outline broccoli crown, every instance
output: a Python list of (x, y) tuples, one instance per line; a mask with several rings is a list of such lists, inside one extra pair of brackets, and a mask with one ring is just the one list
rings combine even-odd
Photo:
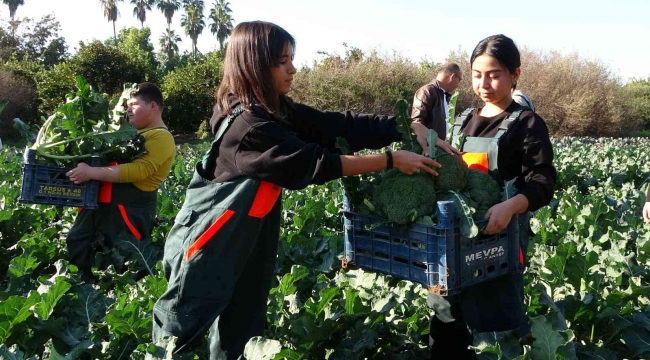
[(495, 204), (498, 203), (501, 197), (501, 189), (498, 183), (489, 175), (479, 170), (474, 169), (470, 169), (467, 174), (467, 190), (471, 199), (477, 203), (475, 218), (483, 218), (488, 209)]
[(468, 169), (467, 165), (460, 156), (447, 154), (443, 149), (437, 148), (438, 155), (436, 156), (435, 160), (442, 165), (442, 168), (436, 169), (439, 175), (435, 177), (435, 187), (440, 191), (452, 191), (463, 190), (467, 184), (466, 173)]
[(376, 189), (373, 198), (375, 205), (379, 207), (389, 220), (399, 224), (406, 224), (412, 221), (416, 217), (429, 216), (433, 214), (436, 206), (436, 198), (434, 181), (432, 176), (427, 173), (421, 172), (410, 176), (402, 173), (396, 169), (392, 169), (386, 172), (382, 180)]

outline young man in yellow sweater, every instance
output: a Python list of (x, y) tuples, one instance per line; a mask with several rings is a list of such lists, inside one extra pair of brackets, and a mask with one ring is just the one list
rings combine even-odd
[(149, 241), (153, 227), (156, 214), (157, 192), (160, 185), (169, 174), (175, 154), (175, 145), (173, 137), (162, 120), (163, 100), (161, 90), (153, 83), (140, 83), (137, 90), (127, 102), (127, 114), (129, 121), (145, 139), (146, 153), (132, 162), (102, 167), (92, 167), (82, 163), (67, 173), (68, 177), (76, 183), (97, 180), (104, 182), (101, 187), (98, 208), (92, 210), (82, 209), (78, 215), (66, 238), (69, 261), (83, 271), (86, 277), (90, 277), (96, 251), (94, 242), (102, 236), (105, 244), (112, 247), (119, 241)]

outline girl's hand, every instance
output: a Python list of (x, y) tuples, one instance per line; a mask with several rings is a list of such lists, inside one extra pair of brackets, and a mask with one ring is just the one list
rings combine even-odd
[(423, 155), (425, 156), (429, 156), (428, 147), (427, 134), (428, 130), (427, 127), (420, 123), (415, 122), (411, 122), (411, 127), (415, 134), (418, 142), (422, 148), (423, 150)]
[(438, 162), (425, 156), (403, 150), (392, 152), (393, 160), (393, 166), (403, 173), (409, 175), (411, 175), (421, 169), (434, 176), (439, 174), (431, 167), (439, 168), (443, 167)]
[(643, 208), (643, 218), (646, 222), (650, 222), (650, 202), (646, 202)]
[(92, 176), (92, 167), (85, 163), (81, 162), (77, 166), (76, 168), (69, 171), (65, 174), (76, 184), (79, 184), (93, 179)]
[(462, 155), (461, 151), (453, 147), (448, 143), (438, 138), (436, 142), (436, 146), (440, 147), (441, 149), (451, 155)]
[(510, 203), (508, 202), (502, 202), (491, 207), (487, 212), (484, 218), (489, 219), (488, 224), (486, 228), (483, 233), (487, 235), (498, 234), (506, 228), (510, 222), (514, 212)]

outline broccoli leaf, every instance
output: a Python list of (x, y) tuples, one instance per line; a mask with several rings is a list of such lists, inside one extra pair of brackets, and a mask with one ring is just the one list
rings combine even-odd
[(438, 136), (437, 132), (433, 129), (429, 129), (427, 133), (428, 150), (430, 159), (431, 158), (435, 158), (436, 154), (437, 154), (436, 149), (436, 143)]

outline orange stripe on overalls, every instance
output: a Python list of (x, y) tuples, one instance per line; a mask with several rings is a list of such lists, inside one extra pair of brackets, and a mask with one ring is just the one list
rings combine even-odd
[(210, 239), (214, 237), (219, 230), (235, 215), (235, 211), (231, 210), (227, 210), (203, 233), (199, 236), (197, 240), (187, 249), (185, 257), (186, 261), (192, 258), (196, 252), (198, 252)]
[(489, 164), (488, 153), (466, 153), (462, 155), (463, 159), (467, 164), (470, 169), (476, 169), (488, 174)]
[(271, 211), (282, 191), (282, 187), (276, 185), (266, 181), (262, 181), (259, 186), (253, 202), (249, 211), (248, 215), (257, 218), (263, 218)]
[[(99, 187), (98, 202), (101, 203), (110, 203), (112, 199), (112, 187), (113, 183), (109, 182), (101, 181)], [(118, 165), (118, 163), (114, 161), (109, 163), (109, 166), (113, 166)]]
[(131, 222), (128, 217), (126, 210), (123, 205), (119, 204), (118, 203), (118, 207), (122, 217), (127, 226), (133, 235), (137, 240), (141, 240), (141, 235), (137, 229)]

